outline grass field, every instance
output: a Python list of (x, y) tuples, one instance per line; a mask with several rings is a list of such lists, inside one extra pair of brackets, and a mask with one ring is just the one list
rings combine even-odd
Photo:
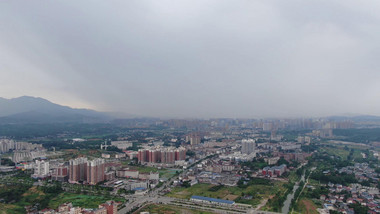
[(337, 156), (341, 158), (341, 160), (347, 160), (348, 154), (349, 156), (349, 151), (339, 148), (323, 148), (322, 152), (323, 151), (324, 151), (328, 153), (329, 155), (333, 155)]
[(359, 160), (363, 158), (361, 153), (366, 151), (362, 148), (364, 147), (349, 145), (334, 145), (334, 148), (330, 147), (326, 148), (321, 148), (322, 153), (323, 152), (327, 152), (328, 154), (333, 156), (333, 155), (337, 156), (341, 158), (341, 160), (347, 160), (348, 157), (350, 153), (350, 150), (353, 149), (352, 159)]
[(152, 205), (148, 205), (138, 211), (138, 213), (143, 212), (148, 212), (152, 214), (214, 214), (211, 212), (207, 211), (201, 211), (197, 210), (187, 209), (180, 207), (170, 205), (166, 205), (150, 204)]
[[(238, 187), (231, 187), (225, 186), (216, 191), (210, 191), (211, 187), (216, 186), (211, 184), (197, 184), (189, 188), (179, 187), (174, 188), (171, 192), (166, 195), (172, 197), (178, 198), (187, 199), (194, 195), (198, 195), (202, 196), (222, 199), (229, 200), (233, 200), (239, 203), (243, 203), (248, 204), (255, 206), (259, 204), (262, 199), (268, 198), (272, 195), (277, 193), (277, 191), (284, 189), (281, 182), (275, 182), (274, 185), (252, 185), (247, 187), (243, 189)], [(247, 200), (239, 198), (243, 195), (250, 195), (254, 198)]]
[(164, 169), (159, 169), (154, 167), (144, 166), (130, 166), (130, 169), (137, 170), (141, 173), (158, 172), (159, 172), (160, 178), (164, 178), (166, 179), (171, 178), (174, 174), (175, 176), (176, 172), (182, 170), (180, 169), (168, 169), (162, 168)]
[(97, 208), (99, 204), (103, 203), (109, 200), (124, 201), (124, 199), (119, 198), (115, 198), (103, 196), (97, 196), (85, 195), (69, 193), (61, 193), (56, 197), (49, 202), (49, 208), (55, 209), (61, 204), (68, 202), (72, 202), (73, 206), (77, 206), (85, 208)]

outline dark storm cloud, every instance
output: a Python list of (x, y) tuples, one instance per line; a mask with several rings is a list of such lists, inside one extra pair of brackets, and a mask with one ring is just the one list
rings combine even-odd
[(171, 117), (253, 117), (276, 116), (309, 116), (347, 113), (380, 114), (380, 102), (377, 98), (380, 91), (379, 52), (379, 3), (374, 1), (201, 1), (4, 1), (0, 3), (0, 95), (6, 97), (13, 97), (25, 94), (44, 97), (61, 104), (90, 107), (100, 110), (124, 112), (140, 115)]

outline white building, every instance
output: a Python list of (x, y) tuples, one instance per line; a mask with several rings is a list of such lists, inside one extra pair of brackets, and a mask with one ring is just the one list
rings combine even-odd
[(44, 160), (40, 161), (41, 160), (37, 160), (35, 161), (36, 165), (34, 171), (34, 175), (33, 173), (32, 177), (37, 178), (43, 178), (49, 176), (50, 172), (50, 169), (49, 162)]
[(111, 145), (117, 147), (118, 149), (125, 150), (128, 148), (133, 146), (133, 143), (129, 141), (113, 141), (112, 140)]

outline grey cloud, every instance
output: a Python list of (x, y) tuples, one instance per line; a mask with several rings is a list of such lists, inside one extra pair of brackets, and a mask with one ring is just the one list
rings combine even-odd
[(84, 106), (106, 111), (120, 111), (138, 115), (172, 117), (254, 117), (277, 116), (318, 116), (345, 113), (380, 114), (380, 103), (377, 98), (380, 90), (380, 77), (378, 57), (380, 44), (379, 33), (380, 16), (377, 12), (380, 6), (377, 1), (210, 1), (153, 1), (4, 1), (0, 3), (0, 72), (1, 76), (0, 95), (6, 97), (20, 96), (24, 94), (45, 97), (56, 102), (80, 107)]

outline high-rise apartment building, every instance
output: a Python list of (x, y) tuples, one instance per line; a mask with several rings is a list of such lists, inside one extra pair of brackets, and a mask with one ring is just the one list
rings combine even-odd
[(102, 181), (104, 181), (105, 177), (105, 163), (104, 159), (100, 159), (100, 158), (89, 161), (87, 158), (76, 158), (78, 159), (70, 160), (69, 163), (69, 182), (74, 183), (81, 181), (84, 182), (94, 185)]
[(182, 147), (177, 148), (171, 147), (155, 147), (157, 148), (141, 149), (138, 152), (138, 160), (141, 164), (146, 162), (151, 163), (161, 163), (172, 164), (176, 161), (181, 160), (185, 160), (186, 158), (186, 149)]
[(69, 163), (69, 182), (74, 183), (81, 181), (86, 181), (87, 179), (87, 158), (76, 158), (78, 159), (70, 160)]
[(250, 154), (254, 152), (255, 150), (255, 140), (253, 139), (243, 139), (241, 143), (242, 143), (241, 152), (244, 154)]
[(185, 160), (186, 158), (186, 149), (182, 147), (178, 148), (175, 150), (175, 159), (176, 161), (181, 160)]
[(161, 163), (164, 163), (173, 164), (175, 160), (175, 154), (174, 150), (165, 150), (161, 151)]
[(190, 144), (193, 145), (197, 145), (201, 143), (201, 137), (198, 135), (192, 135), (188, 138), (190, 139)]
[(101, 159), (100, 158), (90, 161), (88, 161), (87, 170), (87, 183), (94, 185), (102, 181), (104, 181), (105, 173), (105, 163), (104, 159)]

